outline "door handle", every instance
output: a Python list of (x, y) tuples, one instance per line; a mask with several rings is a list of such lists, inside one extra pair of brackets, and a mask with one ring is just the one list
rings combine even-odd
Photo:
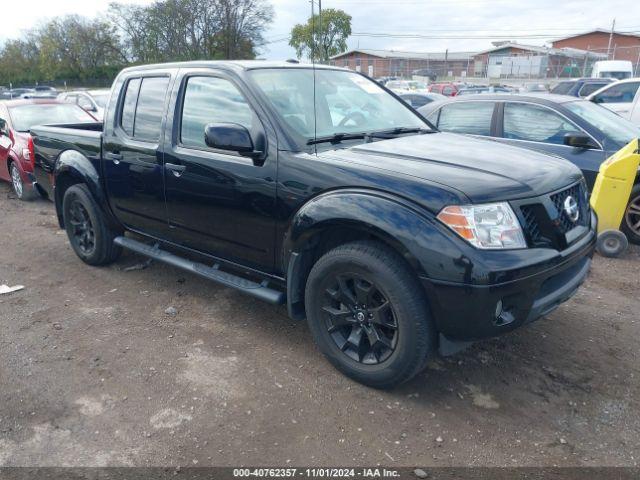
[(172, 172), (175, 177), (180, 177), (185, 170), (186, 170), (186, 166), (169, 163), (165, 163), (165, 168), (166, 168)]
[(105, 154), (105, 158), (112, 160), (116, 165), (120, 163), (120, 162), (123, 158), (122, 154), (121, 154), (117, 152), (106, 152)]

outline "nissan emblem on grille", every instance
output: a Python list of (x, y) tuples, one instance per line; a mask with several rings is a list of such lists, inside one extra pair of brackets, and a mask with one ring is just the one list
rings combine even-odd
[(568, 218), (574, 223), (578, 221), (580, 213), (577, 201), (570, 195), (565, 198), (564, 204), (564, 211)]

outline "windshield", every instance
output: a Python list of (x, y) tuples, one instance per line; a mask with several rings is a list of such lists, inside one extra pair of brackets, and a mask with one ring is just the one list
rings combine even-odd
[(33, 126), (47, 124), (83, 123), (96, 121), (93, 117), (77, 106), (70, 104), (31, 104), (12, 107), (9, 109), (11, 117), (15, 130), (23, 132), (29, 131)]
[(640, 138), (640, 128), (609, 110), (605, 108), (588, 101), (577, 101), (564, 104), (567, 109), (598, 129), (606, 136), (621, 146), (625, 145), (635, 138)]
[(361, 75), (347, 71), (319, 69), (315, 71), (316, 79), (315, 106), (314, 102), (314, 69), (259, 69), (249, 72), (253, 82), (264, 95), (277, 114), (296, 135), (299, 141), (306, 142), (315, 138), (345, 133), (376, 132), (402, 127), (427, 129), (430, 127), (401, 101), (397, 100), (374, 82)]

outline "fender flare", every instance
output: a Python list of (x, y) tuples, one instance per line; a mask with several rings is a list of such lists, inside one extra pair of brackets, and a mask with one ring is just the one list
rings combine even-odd
[(308, 201), (294, 215), (285, 234), (282, 252), (282, 265), (287, 277), (288, 304), (289, 312), (294, 318), (301, 318), (301, 304), (304, 300), (304, 287), (310, 266), (304, 259), (314, 237), (329, 228), (340, 227), (363, 232), (381, 240), (399, 252), (407, 261), (419, 277), (428, 277), (430, 269), (437, 268), (438, 252), (442, 253), (443, 246), (446, 252), (454, 256), (459, 256), (459, 250), (444, 232), (445, 227), (439, 224), (432, 213), (408, 200), (388, 193), (364, 189), (342, 189), (324, 193)]
[(64, 222), (62, 210), (62, 205), (64, 193), (69, 186), (80, 183), (86, 185), (95, 200), (103, 211), (109, 223), (118, 228), (119, 224), (113, 215), (108, 204), (107, 196), (105, 191), (98, 171), (91, 160), (81, 153), (75, 150), (66, 150), (59, 155), (54, 168), (54, 201), (60, 227), (64, 229)]

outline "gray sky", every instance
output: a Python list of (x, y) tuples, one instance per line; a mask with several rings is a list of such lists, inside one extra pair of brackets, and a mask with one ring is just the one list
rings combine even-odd
[[(495, 36), (512, 37), (522, 43), (541, 44), (550, 38), (516, 38), (520, 35), (550, 35), (554, 37), (599, 27), (610, 28), (613, 17), (617, 18), (616, 29), (640, 31), (640, 3), (636, 0), (517, 0), (441, 0), (437, 1), (417, 0), (323, 0), (323, 8), (341, 8), (353, 16), (353, 33), (402, 34), (418, 34), (432, 37)], [(21, 0), (5, 2), (2, 9), (3, 26), (0, 40), (20, 36), (23, 31), (53, 16), (74, 13), (86, 16), (103, 14), (111, 0)], [(354, 36), (348, 41), (351, 48), (393, 49), (404, 51), (442, 51), (447, 48), (451, 51), (476, 51), (491, 47), (491, 38), (411, 38)], [(286, 38), (294, 24), (305, 22), (310, 13), (310, 0), (272, 0), (277, 18), (265, 37), (272, 42)], [(261, 57), (272, 59), (292, 58), (294, 53), (285, 40), (270, 44)], [(125, 3), (150, 3), (150, 0), (119, 0)]]

